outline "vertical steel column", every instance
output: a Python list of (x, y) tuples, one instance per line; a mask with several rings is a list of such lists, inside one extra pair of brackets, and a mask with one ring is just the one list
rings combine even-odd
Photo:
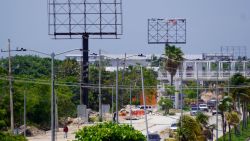
[(83, 83), (81, 84), (82, 94), (83, 92), (82, 99), (82, 103), (88, 107), (88, 89), (87, 87), (83, 87), (83, 85), (87, 85), (88, 83), (88, 49), (89, 51), (88, 46), (88, 42), (89, 36), (88, 34), (84, 34), (82, 37), (82, 59), (83, 57), (82, 66), (82, 78), (81, 78)]
[(83, 82), (83, 62), (82, 64), (83, 60), (83, 56), (81, 56), (80, 61), (80, 105), (84, 104), (83, 103), (83, 92), (82, 88)]

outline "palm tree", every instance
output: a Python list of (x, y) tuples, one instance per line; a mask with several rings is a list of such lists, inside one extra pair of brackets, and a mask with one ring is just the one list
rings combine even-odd
[(173, 78), (177, 71), (177, 69), (181, 66), (183, 59), (184, 61), (183, 55), (184, 55), (181, 49), (174, 46), (175, 45), (171, 46), (167, 44), (166, 43), (165, 50), (165, 55), (167, 58), (165, 62), (165, 65), (166, 69), (170, 74), (171, 79), (170, 81), (171, 87), (173, 84)]
[(180, 138), (180, 141), (194, 141), (198, 140), (201, 141), (205, 141), (206, 139), (206, 138), (202, 132), (203, 129), (202, 128), (199, 122), (198, 122), (192, 117), (188, 115), (183, 115), (181, 118), (181, 119), (178, 124), (179, 127), (182, 126), (180, 127), (182, 128), (178, 128), (177, 135), (178, 138)]
[(225, 114), (226, 120), (228, 124), (229, 132), (229, 141), (231, 141), (231, 125), (233, 125), (235, 129), (238, 124), (239, 126), (240, 120), (238, 113), (234, 111), (229, 111), (231, 112), (226, 112)]
[[(233, 88), (232, 91), (232, 96), (234, 99), (234, 101), (237, 101), (237, 109), (235, 103), (235, 110), (236, 108), (239, 114), (240, 112), (240, 104), (242, 107), (241, 106), (242, 110), (243, 122), (242, 130), (244, 130), (244, 128), (247, 128), (247, 108), (248, 102), (250, 98), (250, 92), (249, 88), (242, 87), (244, 88)], [(229, 80), (232, 82), (229, 82), (233, 85), (237, 86), (246, 85), (248, 80), (241, 74), (236, 74)]]
[(209, 116), (201, 112), (198, 112), (196, 115), (196, 116), (195, 120), (202, 126), (203, 130), (203, 135), (208, 139), (212, 139), (213, 137), (213, 130), (215, 127), (215, 125), (208, 125), (209, 121)]
[(218, 108), (221, 112), (222, 123), (223, 135), (223, 140), (225, 140), (225, 134), (226, 130), (225, 125), (225, 112), (230, 111), (231, 111), (231, 110), (233, 106), (232, 102), (232, 98), (228, 96), (224, 96), (223, 98), (219, 103)]

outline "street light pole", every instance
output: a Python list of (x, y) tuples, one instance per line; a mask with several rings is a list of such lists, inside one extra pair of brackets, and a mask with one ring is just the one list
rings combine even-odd
[(144, 109), (145, 119), (146, 129), (147, 141), (149, 141), (149, 137), (148, 134), (149, 136), (148, 129), (148, 123), (147, 119), (146, 104), (146, 100), (144, 92), (144, 85), (143, 72), (142, 65), (140, 65), (141, 73), (142, 90), (143, 99)]
[(196, 62), (196, 75), (197, 79), (196, 77), (197, 90), (197, 111), (199, 111), (199, 107), (198, 109), (199, 105), (199, 91), (198, 86), (199, 86), (198, 73), (198, 62)]
[(217, 60), (216, 62), (217, 66), (217, 70), (216, 85), (216, 141), (218, 141), (218, 84), (219, 70), (219, 61)]
[(9, 58), (8, 56), (9, 66), (9, 85), (10, 99), (10, 105), (11, 119), (11, 132), (13, 135), (14, 131), (14, 119), (13, 104), (13, 95), (12, 88), (13, 90), (12, 85), (12, 81), (11, 66), (11, 54), (10, 43), (10, 39), (8, 39), (8, 50)]
[(26, 137), (26, 90), (24, 90), (24, 137)]
[(53, 53), (55, 52), (51, 53), (51, 86), (52, 84), (51, 93), (51, 141), (55, 141), (55, 100), (54, 85), (54, 61), (55, 53)]
[(116, 58), (117, 65), (116, 68), (117, 66), (116, 71), (116, 123), (119, 123), (118, 119), (119, 120), (118, 118), (119, 116), (118, 109), (118, 70), (119, 60), (120, 59)]
[(98, 98), (99, 96), (99, 121), (102, 121), (102, 107), (101, 92), (101, 50), (99, 50), (99, 93)]
[(132, 99), (131, 101), (132, 95), (131, 97), (132, 93), (132, 90), (131, 85), (132, 81), (130, 84), (130, 124), (132, 127), (132, 109), (131, 104), (132, 106)]
[(112, 88), (112, 96), (111, 100), (112, 98), (111, 102), (112, 100), (111, 108), (111, 112), (113, 115), (113, 103), (114, 105), (113, 99), (114, 101), (113, 96), (113, 85)]

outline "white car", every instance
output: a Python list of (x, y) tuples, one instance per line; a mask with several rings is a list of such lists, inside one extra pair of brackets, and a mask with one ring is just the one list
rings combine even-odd
[(200, 111), (204, 111), (208, 112), (208, 108), (207, 104), (199, 104), (199, 109)]

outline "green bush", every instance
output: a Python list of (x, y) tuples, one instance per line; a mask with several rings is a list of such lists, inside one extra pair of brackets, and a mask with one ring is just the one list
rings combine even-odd
[(169, 115), (177, 115), (173, 112), (170, 112)]
[(77, 132), (75, 137), (76, 139), (76, 141), (146, 141), (146, 139), (144, 135), (139, 131), (134, 129), (134, 128), (129, 125), (123, 124), (120, 125), (115, 123), (110, 122), (106, 122), (104, 123), (103, 123), (92, 126), (85, 127)]
[(3, 141), (26, 141), (28, 140), (24, 137), (20, 135), (14, 135), (16, 136), (6, 133), (0, 132), (0, 140)]

